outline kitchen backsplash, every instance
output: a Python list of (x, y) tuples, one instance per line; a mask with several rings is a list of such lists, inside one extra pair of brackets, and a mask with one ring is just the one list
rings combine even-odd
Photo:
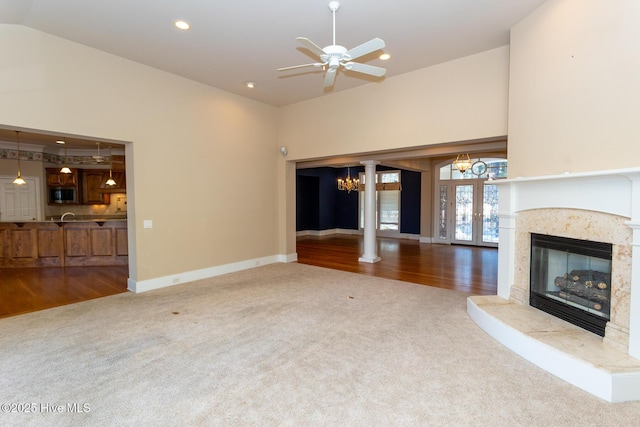
[(58, 217), (67, 212), (72, 212), (77, 216), (119, 216), (126, 217), (127, 210), (126, 194), (115, 193), (110, 196), (110, 204), (106, 205), (64, 205), (60, 206), (56, 205), (47, 205), (45, 208), (45, 216), (47, 219), (51, 217)]

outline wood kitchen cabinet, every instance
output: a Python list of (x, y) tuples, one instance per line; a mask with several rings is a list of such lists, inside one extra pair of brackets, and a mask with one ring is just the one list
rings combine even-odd
[(55, 223), (39, 222), (37, 223), (0, 223), (0, 267), (63, 267), (62, 229)]
[(60, 169), (56, 168), (46, 168), (46, 178), (48, 186), (59, 187), (78, 187), (78, 169), (71, 169), (71, 174), (60, 173)]
[(110, 195), (104, 192), (103, 187), (104, 182), (108, 179), (108, 171), (100, 169), (81, 169), (82, 195), (81, 203), (86, 204), (110, 204)]
[(103, 223), (97, 222), (70, 222), (64, 224), (65, 266), (125, 265), (128, 263), (128, 254), (127, 227), (125, 221), (108, 221)]
[(0, 267), (53, 267), (76, 266), (101, 266), (128, 265), (128, 238), (126, 221), (111, 221), (85, 221), (53, 222), (44, 221), (19, 223), (0, 223)]

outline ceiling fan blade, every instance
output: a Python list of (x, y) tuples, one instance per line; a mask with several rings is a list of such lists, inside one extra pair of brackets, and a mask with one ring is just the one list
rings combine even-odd
[(295, 39), (305, 47), (318, 56), (325, 54), (325, 52), (318, 46), (310, 40), (306, 38), (302, 37), (299, 37)]
[(327, 88), (333, 86), (337, 72), (337, 70), (335, 69), (328, 69), (326, 72), (324, 83), (324, 87)]
[(378, 77), (384, 76), (386, 72), (385, 68), (354, 62), (349, 62), (344, 64), (345, 69), (352, 71), (366, 74)]
[(349, 55), (349, 60), (352, 60), (370, 53), (385, 47), (385, 43), (382, 39), (378, 38), (373, 39), (347, 51), (345, 55)]
[(278, 68), (277, 71), (282, 71), (300, 68), (312, 66), (315, 67), (321, 67), (325, 65), (326, 64), (320, 63), (308, 63), (310, 64), (305, 64), (293, 66)]

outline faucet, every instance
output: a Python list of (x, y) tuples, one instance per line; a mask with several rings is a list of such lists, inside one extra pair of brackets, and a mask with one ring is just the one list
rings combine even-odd
[(60, 219), (62, 221), (64, 221), (65, 216), (69, 215), (73, 215), (74, 219), (75, 218), (75, 214), (72, 212), (67, 212), (63, 214)]

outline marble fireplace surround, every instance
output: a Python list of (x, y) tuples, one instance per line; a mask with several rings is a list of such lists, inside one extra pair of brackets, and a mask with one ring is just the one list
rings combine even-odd
[[(470, 317), (484, 330), (507, 347), (546, 370), (571, 383), (610, 402), (640, 400), (640, 168), (503, 180), (495, 182), (499, 187), (500, 232), (498, 278), (498, 296), (473, 296), (468, 299), (467, 307)], [(606, 327), (604, 338), (598, 336), (529, 306), (530, 233), (543, 234), (603, 242), (612, 244), (612, 283), (611, 318)]]

